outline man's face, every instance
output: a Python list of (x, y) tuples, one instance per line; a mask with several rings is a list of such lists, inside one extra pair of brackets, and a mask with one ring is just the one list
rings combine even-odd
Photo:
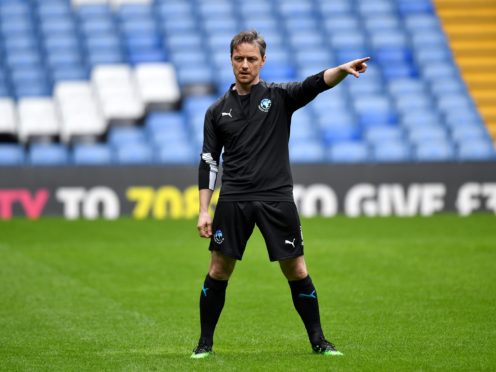
[(231, 59), (234, 74), (237, 82), (242, 85), (247, 85), (256, 84), (259, 79), (260, 70), (265, 62), (265, 57), (262, 58), (260, 51), (256, 43), (243, 43), (234, 49)]

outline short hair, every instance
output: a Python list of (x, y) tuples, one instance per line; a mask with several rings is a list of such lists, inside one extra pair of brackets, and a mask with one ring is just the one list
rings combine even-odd
[(243, 31), (234, 36), (230, 44), (230, 54), (232, 58), (232, 56), (235, 48), (244, 43), (255, 43), (258, 47), (262, 57), (265, 57), (266, 43), (263, 37), (255, 30), (250, 31)]

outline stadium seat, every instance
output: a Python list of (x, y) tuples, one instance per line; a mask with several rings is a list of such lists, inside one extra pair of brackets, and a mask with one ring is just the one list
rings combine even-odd
[(418, 0), (414, 1), (408, 0), (398, 0), (398, 9), (399, 13), (403, 15), (416, 14), (429, 14), (434, 12), (434, 8), (431, 0)]
[(428, 111), (432, 110), (432, 100), (429, 96), (424, 93), (404, 93), (404, 94), (396, 96), (395, 100), (395, 104), (397, 109), (400, 114), (403, 113), (420, 110), (424, 111)]
[(17, 166), (25, 164), (25, 151), (23, 146), (18, 144), (4, 144), (0, 143), (0, 166)]
[(98, 66), (93, 69), (91, 76), (92, 85), (100, 104), (104, 118), (108, 121), (129, 123), (135, 122), (143, 116), (145, 111), (144, 103), (141, 99), (135, 84), (130, 67), (126, 65), (108, 65), (106, 66)]
[(289, 148), (290, 161), (293, 163), (310, 163), (321, 162), (325, 161), (325, 151), (320, 141), (316, 140), (311, 141), (291, 141)]
[(125, 147), (126, 145), (143, 144), (147, 144), (147, 140), (145, 130), (140, 127), (111, 127), (108, 132), (107, 143), (111, 146), (115, 148), (120, 147)]
[(438, 126), (442, 125), (442, 121), (438, 114), (432, 110), (415, 110), (417, 111), (406, 112), (402, 113), (400, 121), (401, 125), (406, 128), (417, 128), (423, 126)]
[(115, 159), (117, 164), (130, 165), (143, 165), (152, 164), (154, 159), (153, 154), (152, 147), (148, 143), (144, 142), (137, 142), (135, 143), (128, 143), (122, 144), (117, 146), (115, 152)]
[(321, 14), (324, 16), (324, 20), (328, 17), (339, 15), (342, 16), (352, 12), (352, 5), (349, 1), (345, 0), (335, 0), (331, 2), (323, 1), (316, 2)]
[(367, 128), (364, 134), (364, 138), (371, 144), (379, 144), (384, 143), (388, 141), (401, 141), (403, 138), (403, 133), (400, 127), (384, 126), (376, 126)]
[(414, 147), (414, 159), (420, 162), (429, 162), (446, 161), (450, 161), (454, 160), (455, 156), (453, 147), (451, 143), (445, 139), (438, 140), (426, 140), (420, 143)]
[(172, 133), (184, 131), (187, 127), (185, 117), (182, 112), (163, 111), (165, 112), (152, 112), (146, 117), (145, 122), (145, 127), (148, 133), (151, 134), (161, 132), (170, 132)]
[(496, 158), (496, 152), (495, 147), (493, 143), (487, 139), (467, 139), (467, 140), (460, 142), (457, 152), (457, 158), (462, 161), (494, 161)]
[(198, 159), (195, 153), (192, 148), (187, 141), (178, 141), (165, 144), (159, 144), (156, 148), (156, 159), (157, 163), (164, 164), (190, 164), (197, 163)]
[(360, 14), (370, 16), (368, 15), (381, 14), (392, 14), (395, 10), (394, 3), (386, 0), (377, 0), (371, 1), (363, 0), (358, 2), (358, 7), (357, 9)]
[(0, 134), (14, 136), (17, 132), (17, 118), (16, 107), (14, 101), (10, 98), (0, 98)]
[(360, 127), (354, 124), (338, 123), (334, 123), (332, 124), (328, 124), (321, 130), (324, 143), (328, 145), (340, 142), (357, 140), (361, 138), (362, 134)]
[(444, 79), (439, 79), (431, 83), (430, 89), (433, 95), (439, 97), (446, 96), (444, 95), (459, 94), (466, 95), (466, 89), (467, 89), (465, 85), (462, 81), (458, 80), (448, 79), (442, 80)]
[(354, 163), (367, 162), (369, 159), (369, 151), (367, 145), (362, 142), (352, 141), (350, 142), (340, 142), (330, 146), (328, 153), (328, 158), (331, 162), (336, 163)]
[(69, 156), (67, 148), (61, 144), (44, 144), (33, 144), (29, 147), (28, 154), (28, 162), (30, 165), (47, 166), (66, 165), (69, 161)]
[(420, 144), (426, 141), (448, 141), (448, 135), (446, 131), (443, 127), (439, 126), (422, 126), (420, 127), (413, 127), (409, 128), (408, 139), (414, 144)]
[(388, 90), (391, 96), (395, 96), (399, 97), (405, 94), (413, 94), (411, 93), (421, 94), (425, 93), (425, 87), (422, 81), (418, 79), (412, 78), (401, 78), (388, 81)]
[(61, 136), (61, 140), (67, 143), (73, 140), (85, 140), (89, 138), (95, 140), (104, 134), (107, 128), (107, 124), (104, 119), (98, 105), (96, 98), (93, 93), (92, 88), (90, 83), (86, 81), (77, 81), (73, 82), (65, 81), (56, 85), (54, 95), (61, 117), (61, 127), (60, 132)]
[(451, 136), (454, 141), (459, 144), (463, 143), (464, 141), (479, 140), (489, 140), (489, 136), (486, 129), (482, 126), (476, 125), (464, 125), (460, 126), (456, 126), (451, 129)]
[(104, 144), (78, 144), (73, 147), (72, 158), (72, 162), (76, 165), (111, 165), (113, 161), (112, 151), (108, 145)]
[(338, 32), (342, 33), (349, 32), (353, 32), (360, 28), (359, 19), (355, 15), (351, 14), (339, 14), (338, 16), (334, 15), (327, 17), (323, 20), (323, 26), (326, 31), (328, 35), (332, 35)]
[(138, 92), (144, 103), (148, 106), (148, 110), (160, 108), (165, 109), (170, 109), (177, 106), (181, 98), (181, 93), (177, 81), (175, 70), (171, 64), (165, 63), (149, 63), (136, 66), (134, 73), (136, 80)]
[(31, 140), (40, 138), (52, 140), (58, 136), (60, 132), (60, 121), (54, 101), (50, 98), (24, 98), (19, 100), (17, 104), (19, 121), (18, 128), (18, 137), (21, 142), (27, 142)]
[(411, 161), (411, 155), (409, 146), (405, 142), (401, 140), (396, 140), (388, 140), (375, 143), (372, 147), (372, 159), (377, 162), (406, 162)]

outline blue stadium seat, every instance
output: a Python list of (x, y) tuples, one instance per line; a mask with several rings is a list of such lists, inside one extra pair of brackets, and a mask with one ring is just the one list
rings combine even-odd
[(66, 146), (62, 144), (32, 144), (28, 151), (28, 163), (32, 165), (46, 166), (67, 165), (69, 162), (69, 157), (68, 150)]
[(321, 13), (324, 17), (325, 20), (329, 17), (338, 15), (342, 16), (352, 12), (352, 4), (347, 0), (335, 0), (330, 2), (326, 1), (321, 1), (317, 2), (317, 6), (318, 6)]
[(395, 32), (400, 31), (401, 27), (399, 18), (395, 15), (385, 13), (381, 14), (373, 15), (364, 19), (364, 23), (365, 29), (370, 32), (385, 31), (391, 32)]
[(99, 17), (111, 17), (112, 15), (111, 8), (106, 4), (84, 4), (79, 6), (78, 9), (77, 14), (82, 20)]
[(404, 20), (405, 28), (413, 32), (421, 31), (428, 30), (426, 31), (433, 30), (440, 30), (440, 22), (438, 18), (435, 14), (425, 14), (421, 13), (413, 14), (405, 15)]
[(325, 126), (327, 127), (322, 128), (322, 137), (326, 145), (347, 141), (352, 141), (357, 140), (361, 138), (362, 134), (360, 127), (354, 124), (344, 124), (337, 123), (330, 125)]
[(371, 144), (379, 144), (384, 143), (390, 141), (401, 141), (403, 137), (403, 133), (400, 127), (382, 126), (374, 126), (376, 127), (371, 127), (366, 130), (364, 134), (364, 138)]
[(88, 63), (90, 67), (94, 67), (100, 64), (119, 64), (124, 62), (123, 52), (119, 49), (102, 49), (100, 50), (89, 50), (87, 55)]
[(117, 31), (117, 27), (115, 23), (112, 18), (108, 17), (102, 17), (100, 18), (90, 18), (85, 20), (80, 23), (80, 28), (83, 33), (88, 36), (97, 36), (100, 34), (113, 33)]
[(23, 34), (19, 35), (13, 35), (10, 37), (6, 37), (2, 38), (4, 46), (4, 50), (5, 54), (9, 55), (13, 52), (26, 51), (34, 51), (38, 49), (39, 40), (33, 35), (29, 34)]
[(87, 68), (81, 64), (82, 65), (78, 65), (74, 64), (75, 65), (62, 66), (58, 66), (51, 71), (51, 75), (54, 82), (55, 83), (62, 81), (83, 80), (89, 80), (89, 72)]
[(418, 94), (424, 94), (426, 90), (425, 86), (422, 80), (417, 79), (413, 78), (399, 78), (397, 79), (393, 79), (388, 81), (388, 90), (390, 95), (399, 97), (405, 94), (417, 93)]
[(166, 48), (167, 46), (171, 52), (178, 50), (183, 50), (188, 51), (196, 49), (202, 50), (204, 47), (204, 42), (200, 36), (200, 34), (195, 32), (186, 32), (188, 33), (174, 34), (169, 34), (165, 39)]
[(272, 62), (268, 60), (261, 71), (261, 78), (269, 82), (276, 82), (291, 81), (296, 79), (296, 70), (294, 66), (292, 66), (290, 62), (284, 63), (285, 64), (280, 63)]
[(456, 109), (459, 110), (465, 110), (470, 111), (475, 110), (475, 106), (470, 98), (467, 94), (451, 93), (452, 94), (447, 94), (439, 96), (437, 100), (437, 106), (440, 112), (446, 113), (447, 112), (451, 112)]
[(0, 144), (0, 166), (14, 166), (23, 165), (25, 161), (25, 151), (23, 146), (16, 144)]
[(113, 161), (113, 157), (111, 148), (105, 144), (78, 144), (74, 146), (72, 156), (72, 160), (75, 165), (110, 165)]
[(313, 13), (313, 4), (309, 1), (302, 0), (298, 1), (293, 1), (281, 2), (277, 3), (278, 5), (278, 9), (282, 16), (287, 17), (296, 17), (300, 16), (309, 15)]
[(206, 96), (188, 96), (184, 98), (183, 105), (184, 111), (187, 116), (190, 117), (194, 116), (195, 114), (199, 115), (204, 116), (206, 111), (210, 105), (216, 101), (218, 97), (211, 95)]
[(196, 85), (215, 86), (215, 80), (214, 73), (210, 65), (196, 66), (189, 66), (176, 66), (177, 71), (177, 75), (178, 81), (181, 87), (188, 86), (198, 86)]
[(438, 126), (422, 126), (420, 127), (411, 127), (409, 130), (408, 137), (410, 141), (414, 144), (421, 144), (422, 142), (435, 141), (448, 141), (448, 135), (444, 127)]
[(253, 1), (253, 0), (248, 2), (244, 1), (237, 4), (239, 11), (242, 16), (251, 16), (254, 18), (258, 18), (270, 16), (272, 15), (274, 11), (272, 7), (272, 3), (269, 1), (260, 1), (262, 0)]
[(417, 145), (414, 149), (414, 159), (421, 162), (451, 161), (455, 159), (455, 155), (453, 147), (451, 143), (447, 140), (434, 140), (430, 141), (425, 141)]
[(178, 112), (156, 112), (149, 115), (146, 120), (145, 125), (147, 133), (153, 144), (162, 146), (176, 143), (177, 142), (187, 142), (188, 136), (188, 130), (185, 119), (183, 114)]
[(457, 152), (457, 158), (462, 161), (487, 161), (496, 159), (496, 151), (493, 143), (486, 139), (470, 139), (460, 143)]
[(179, 141), (170, 142), (161, 146), (158, 146), (156, 150), (156, 155), (155, 155), (157, 163), (164, 164), (193, 164), (198, 162), (199, 158), (187, 140)]
[(415, 50), (415, 61), (421, 65), (424, 65), (432, 63), (449, 63), (453, 57), (450, 50), (446, 47), (442, 46), (437, 46), (429, 48)]
[(325, 151), (320, 141), (316, 140), (311, 141), (291, 141), (289, 148), (290, 161), (293, 163), (312, 163), (321, 162), (325, 161)]
[(363, 48), (365, 47), (366, 41), (364, 35), (360, 33), (350, 33), (347, 31), (343, 31), (339, 32), (334, 32), (330, 37), (330, 44), (333, 48), (338, 49), (344, 49)]
[(152, 148), (149, 143), (145, 142), (137, 142), (133, 143), (118, 145), (115, 149), (115, 160), (117, 164), (132, 165), (147, 165), (152, 164), (154, 158)]
[[(177, 66), (191, 65), (192, 66), (198, 65), (202, 65), (207, 63), (207, 55), (203, 50), (199, 49), (200, 50), (192, 50), (188, 51), (184, 50), (175, 51), (171, 53), (171, 61)], [(226, 61), (229, 62), (227, 59), (226, 57)], [(225, 58), (225, 52), (224, 55)]]
[(109, 131), (107, 140), (108, 144), (114, 147), (121, 146), (138, 143), (139, 144), (146, 142), (146, 134), (144, 129), (139, 127), (112, 127)]
[(54, 52), (71, 50), (76, 51), (80, 49), (80, 43), (79, 38), (73, 35), (52, 35), (43, 38), (45, 51), (49, 53)]
[(467, 95), (467, 89), (465, 85), (461, 80), (453, 79), (439, 79), (431, 83), (430, 91), (436, 96), (441, 97), (450, 94), (458, 94)]
[(67, 18), (72, 16), (71, 8), (69, 4), (65, 2), (45, 1), (47, 2), (39, 2), (37, 10), (38, 16), (42, 19), (46, 19)]
[(485, 127), (477, 125), (464, 125), (462, 126), (456, 126), (451, 129), (451, 136), (453, 140), (457, 143), (461, 144), (466, 141), (480, 140), (483, 141), (489, 141), (489, 136), (487, 131)]
[(409, 0), (399, 0), (397, 5), (399, 13), (403, 15), (416, 14), (425, 14), (425, 13), (429, 14), (434, 12), (434, 8), (431, 0), (417, 0), (413, 1)]
[(415, 110), (417, 111), (406, 112), (402, 114), (400, 122), (406, 128), (414, 128), (426, 126), (438, 126), (442, 124), (442, 120), (437, 113), (431, 110)]
[(392, 139), (394, 140), (389, 140), (378, 143), (372, 146), (372, 159), (377, 162), (404, 162), (411, 161), (411, 152), (410, 148), (404, 141), (400, 140), (396, 140)]
[(412, 34), (411, 38), (413, 46), (418, 50), (422, 50), (436, 48), (446, 48), (448, 44), (446, 37), (441, 30), (430, 29), (432, 30), (423, 30)]
[(405, 112), (418, 111), (416, 110), (428, 111), (432, 110), (432, 98), (424, 93), (405, 93), (396, 97), (396, 106), (397, 110), (401, 113)]
[(352, 141), (350, 142), (341, 142), (331, 145), (328, 152), (328, 160), (335, 163), (355, 163), (366, 162), (370, 160), (369, 155), (369, 151), (368, 147), (365, 143), (361, 142)]
[(122, 20), (136, 19), (145, 18), (151, 18), (153, 15), (153, 8), (149, 4), (131, 3), (124, 3), (118, 8), (116, 12), (116, 16)]

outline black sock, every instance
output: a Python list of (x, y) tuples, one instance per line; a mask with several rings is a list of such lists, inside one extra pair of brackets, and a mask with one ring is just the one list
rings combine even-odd
[(304, 324), (308, 334), (309, 339), (312, 344), (316, 344), (324, 337), (321, 327), (318, 300), (316, 290), (309, 275), (306, 278), (299, 280), (288, 282), (290, 286), (294, 305)]
[(228, 281), (214, 279), (207, 275), (200, 295), (200, 312), (201, 332), (200, 341), (212, 346), (213, 344), (213, 336), (216, 325), (224, 305), (225, 299), (225, 294)]

